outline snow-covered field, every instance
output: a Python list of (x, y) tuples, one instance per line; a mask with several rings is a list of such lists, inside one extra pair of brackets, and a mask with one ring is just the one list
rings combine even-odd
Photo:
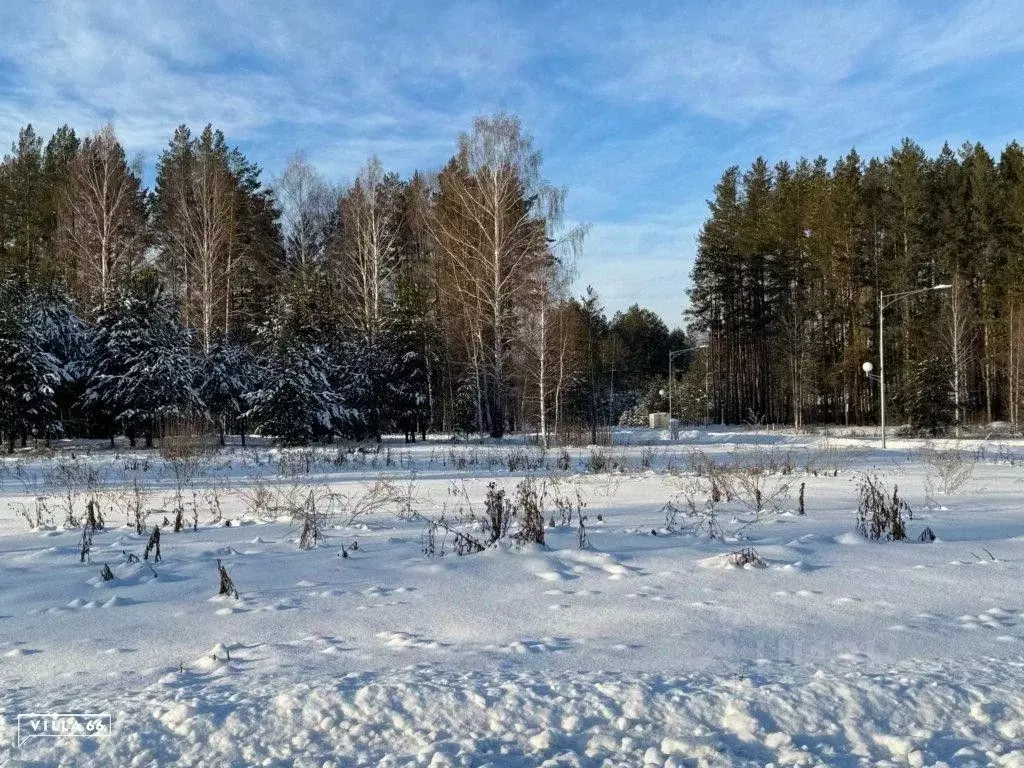
[[(512, 444), (391, 443), (376, 454), (348, 453), (338, 447), (286, 451), (233, 448), (202, 461), (183, 491), (199, 512), (198, 530), (164, 527), (159, 564), (140, 560), (148, 538), (126, 525), (125, 512), (137, 483), (147, 509), (170, 510), (175, 502), (175, 475), (158, 452), (66, 448), (56, 460), (29, 453), (4, 460), (0, 485), (0, 766), (666, 765), (1024, 765), (1024, 443), (893, 441), (884, 453), (871, 438), (714, 431), (685, 433), (677, 443), (651, 432), (617, 433), (623, 447), (569, 450), (569, 455)], [(434, 544), (445, 556), (425, 556), (426, 524), (408, 512), (455, 521), (459, 510), (481, 514), (489, 481), (510, 495), (527, 473), (545, 493), (546, 545), (500, 545), (460, 557), (439, 529)], [(868, 542), (854, 532), (858, 479), (875, 473), (913, 507), (906, 542)], [(113, 729), (103, 737), (18, 736), (18, 713), (110, 712)], [(337, 511), (316, 548), (299, 550), (300, 524), (279, 514), (284, 501), (310, 498)], [(107, 520), (81, 563), (82, 530), (62, 527), (69, 490), (78, 516), (94, 496)], [(711, 459), (747, 479), (709, 520), (704, 513)], [(564, 525), (554, 498), (585, 503), (587, 548), (580, 549), (578, 519)], [(349, 517), (383, 478), (402, 501)], [(754, 547), (765, 567), (734, 567), (729, 554)], [(218, 558), (241, 597), (218, 597)], [(150, 513), (149, 529), (172, 513)], [(663, 508), (671, 500), (679, 511), (671, 521)], [(937, 540), (917, 541), (926, 526)], [(797, 514), (803, 483), (806, 515)], [(459, 529), (481, 538), (479, 525)], [(762, 490), (761, 514), (751, 494)], [(688, 496), (701, 514), (688, 516)], [(100, 577), (105, 562), (115, 579)]]

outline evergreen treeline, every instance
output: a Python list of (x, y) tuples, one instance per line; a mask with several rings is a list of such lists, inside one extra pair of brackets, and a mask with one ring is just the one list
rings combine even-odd
[(0, 164), (0, 429), (8, 451), (31, 437), (127, 435), (132, 444), (199, 421), (224, 434), (258, 432), (295, 444), (333, 438), (376, 439), (386, 430), (404, 431), (408, 440), (429, 430), (477, 432), (500, 436), (510, 429), (536, 429), (542, 437), (592, 438), (629, 403), (622, 390), (641, 391), (665, 369), (668, 348), (682, 345), (655, 315), (637, 307), (608, 321), (593, 292), (578, 300), (567, 295), (571, 264), (585, 231), (562, 226), (563, 191), (542, 181), (539, 156), (515, 118), (502, 114), (477, 121), (440, 172), (403, 179), (371, 159), (346, 189), (331, 184), (298, 155), (273, 183), (218, 130), (178, 128), (157, 162), (155, 187), (145, 189), (140, 164), (131, 162), (110, 125), (84, 139), (65, 125), (45, 142), (27, 125)]
[(873, 424), (878, 417), (878, 388), (860, 370), (864, 361), (879, 363), (879, 296), (949, 283), (953, 289), (926, 291), (896, 301), (885, 310), (885, 357), (890, 413), (919, 427), (936, 429), (953, 422), (1008, 420), (1019, 423), (1024, 373), (1024, 151), (1016, 141), (1007, 146), (996, 161), (981, 144), (966, 144), (956, 153), (947, 145), (932, 159), (913, 141), (906, 140), (886, 158), (864, 161), (853, 151), (830, 168), (824, 158), (771, 165), (759, 157), (746, 172), (730, 167), (715, 188), (709, 216), (699, 236), (690, 310), (694, 328), (708, 335), (713, 419), (724, 422), (750, 421)]

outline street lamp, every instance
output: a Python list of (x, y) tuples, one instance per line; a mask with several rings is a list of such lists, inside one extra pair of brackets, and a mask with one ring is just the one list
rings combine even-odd
[(952, 288), (951, 284), (941, 284), (930, 287), (889, 294), (879, 293), (879, 372), (877, 376), (872, 374), (873, 366), (871, 362), (866, 362), (862, 365), (862, 369), (868, 378), (880, 382), (880, 408), (882, 443), (883, 451), (887, 447), (886, 424), (886, 391), (884, 345), (884, 310), (899, 300), (920, 293), (936, 290), (943, 290)]
[[(669, 382), (668, 387), (669, 409), (669, 418), (670, 422), (673, 417), (672, 394), (674, 375), (673, 363), (676, 355), (688, 352), (708, 348), (708, 343), (696, 346), (670, 351), (668, 356), (669, 368)], [(707, 389), (707, 380), (705, 383)]]

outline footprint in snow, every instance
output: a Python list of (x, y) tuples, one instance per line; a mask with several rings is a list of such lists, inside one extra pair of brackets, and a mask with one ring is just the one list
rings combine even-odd
[(538, 639), (523, 639), (504, 646), (499, 646), (499, 650), (512, 653), (520, 654), (554, 652), (565, 651), (571, 649), (572, 643), (569, 639), (560, 637), (545, 637)]
[(957, 618), (961, 629), (969, 630), (986, 629), (1002, 629), (1016, 627), (1019, 622), (1019, 613), (998, 607), (993, 607), (977, 615), (966, 614)]
[(355, 610), (364, 610), (391, 607), (408, 604), (406, 601), (390, 600), (388, 601), (384, 601), (373, 603), (357, 605)]
[(21, 648), (15, 648), (4, 653), (3, 655), (8, 658), (14, 658), (42, 653), (42, 651), (37, 649)]
[(804, 573), (812, 569), (802, 561), (795, 561), (795, 562), (782, 565), (776, 567), (776, 570), (784, 572), (791, 572)]
[(269, 605), (263, 606), (257, 609), (258, 611), (271, 612), (277, 612), (297, 609), (299, 606), (299, 602), (292, 598), (288, 598), (284, 599), (280, 599)]
[(432, 650), (444, 647), (444, 644), (417, 634), (402, 632), (379, 632), (376, 636), (382, 640), (384, 645), (388, 647), (400, 650), (411, 649), (428, 649)]
[(323, 591), (315, 592), (311, 592), (310, 595), (315, 597), (326, 598), (340, 597), (346, 594), (344, 590), (329, 589)]
[(646, 591), (630, 593), (626, 595), (627, 598), (651, 600), (657, 602), (670, 601), (674, 598), (667, 597), (661, 594), (655, 593), (649, 590), (644, 590)]
[(310, 646), (316, 649), (321, 653), (327, 655), (336, 655), (351, 649), (345, 645), (342, 639), (334, 636), (309, 636), (294, 644), (295, 645)]

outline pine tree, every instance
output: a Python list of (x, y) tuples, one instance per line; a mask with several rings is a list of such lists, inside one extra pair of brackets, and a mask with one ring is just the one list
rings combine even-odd
[(0, 164), (0, 229), (0, 274), (28, 279), (37, 278), (44, 270), (44, 247), (46, 236), (46, 198), (43, 180), (42, 140), (30, 123), (20, 131), (9, 155), (5, 156)]

